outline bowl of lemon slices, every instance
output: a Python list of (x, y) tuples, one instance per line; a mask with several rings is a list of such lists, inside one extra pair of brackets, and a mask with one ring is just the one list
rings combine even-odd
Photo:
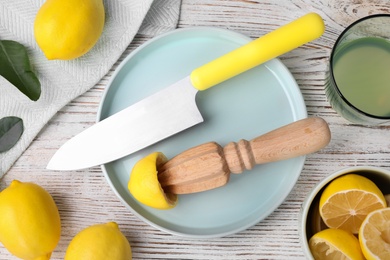
[(382, 168), (367, 166), (357, 166), (343, 169), (328, 176), (318, 183), (307, 196), (302, 205), (299, 221), (299, 231), (304, 254), (309, 259), (390, 259), (390, 171)]

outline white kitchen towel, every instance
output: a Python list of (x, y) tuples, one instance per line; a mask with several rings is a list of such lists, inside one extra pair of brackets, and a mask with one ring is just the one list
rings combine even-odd
[(103, 0), (106, 14), (104, 31), (98, 42), (90, 52), (78, 59), (67, 61), (49, 61), (45, 57), (34, 40), (33, 25), (36, 13), (45, 0), (0, 0), (0, 39), (17, 41), (27, 47), (31, 63), (41, 83), (41, 95), (38, 101), (32, 101), (6, 80), (0, 76), (0, 118), (8, 116), (16, 116), (22, 118), (25, 130), (19, 142), (10, 150), (0, 154), (0, 178), (4, 175), (30, 144), (34, 138), (54, 114), (69, 102), (94, 86), (111, 68), (131, 42), (137, 33), (153, 36), (176, 28), (180, 12), (181, 0)]

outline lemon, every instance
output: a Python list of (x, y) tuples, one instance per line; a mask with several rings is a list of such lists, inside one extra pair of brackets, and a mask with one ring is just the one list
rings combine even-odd
[(338, 229), (326, 229), (317, 233), (309, 239), (309, 246), (312, 254), (314, 258), (318, 260), (322, 260), (345, 259), (350, 259), (357, 260), (364, 259), (359, 243), (358, 239), (350, 232), (344, 230)]
[(50, 194), (40, 186), (33, 183), (14, 180), (10, 185), (0, 193), (0, 241), (13, 255), (26, 260), (38, 260), (50, 259), (51, 254), (59, 242), (61, 230), (60, 216), (56, 205)]
[(368, 260), (377, 259), (390, 259), (390, 209), (388, 206), (387, 208), (375, 210), (368, 215), (363, 222), (359, 231), (359, 239), (362, 250), (364, 255)]
[(381, 191), (372, 181), (365, 177), (355, 174), (346, 174), (334, 180), (326, 187), (321, 196), (319, 205), (321, 217), (326, 225), (331, 228), (340, 228), (352, 232), (353, 234), (357, 234), (361, 224), (367, 215), (372, 211), (377, 209), (386, 207), (386, 201)]
[(160, 184), (158, 180), (158, 171), (157, 169), (159, 165), (161, 165), (167, 161), (167, 159), (163, 153), (159, 152), (155, 152), (138, 161), (133, 168), (130, 177), (128, 184), (128, 188), (131, 194), (140, 202), (148, 206), (159, 209), (170, 209), (176, 206), (178, 198), (176, 194), (169, 193), (165, 193)]
[(115, 222), (110, 222), (103, 224), (98, 224), (90, 226), (79, 232), (71, 241), (66, 251), (64, 260), (106, 260), (110, 259), (121, 260), (128, 260), (132, 258), (131, 246), (125, 236), (124, 236)]
[(50, 60), (56, 59), (67, 60), (78, 58), (88, 52), (97, 42), (103, 30), (105, 18), (104, 8), (102, 0), (47, 0), (39, 10), (36, 16), (34, 24), (34, 33), (36, 41), (46, 57)]

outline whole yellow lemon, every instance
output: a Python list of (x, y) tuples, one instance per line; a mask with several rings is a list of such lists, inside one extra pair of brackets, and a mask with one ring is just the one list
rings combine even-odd
[(0, 193), (0, 241), (13, 255), (26, 260), (41, 260), (50, 259), (51, 254), (57, 245), (60, 239), (61, 228), (60, 217), (56, 204), (50, 194), (40, 186), (34, 183), (26, 182), (21, 182), (14, 179), (10, 185)]
[(128, 260), (132, 258), (132, 254), (130, 245), (127, 239), (121, 232), (116, 222), (109, 222), (104, 224), (98, 224), (90, 226), (79, 232), (71, 241), (66, 251), (65, 260), (105, 260), (109, 259), (122, 260)]
[(34, 32), (36, 41), (46, 57), (50, 60), (56, 59), (67, 60), (78, 58), (88, 52), (97, 42), (103, 30), (105, 17), (105, 12), (102, 0), (47, 0), (42, 6), (38, 12), (34, 24)]

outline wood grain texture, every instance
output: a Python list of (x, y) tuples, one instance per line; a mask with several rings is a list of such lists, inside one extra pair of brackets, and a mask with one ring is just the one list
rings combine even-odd
[[(6, 188), (13, 179), (37, 182), (51, 193), (59, 207), (62, 220), (62, 238), (51, 259), (63, 259), (67, 245), (73, 236), (82, 229), (93, 224), (115, 220), (132, 245), (133, 259), (304, 259), (298, 236), (298, 217), (301, 205), (308, 192), (323, 178), (335, 171), (348, 166), (367, 165), (382, 167), (390, 169), (390, 126), (367, 127), (351, 124), (336, 114), (327, 101), (324, 91), (325, 74), (329, 53), (334, 42), (343, 29), (352, 22), (368, 14), (381, 13), (390, 13), (390, 2), (386, 0), (253, 0), (183, 0), (179, 27), (208, 26), (229, 29), (256, 38), (308, 12), (316, 12), (324, 18), (326, 26), (325, 34), (319, 39), (279, 57), (294, 76), (303, 94), (309, 116), (318, 116), (323, 118), (329, 123), (332, 134), (332, 140), (326, 148), (308, 156), (301, 175), (287, 199), (268, 217), (256, 225), (240, 233), (217, 239), (193, 240), (181, 238), (164, 233), (141, 221), (124, 206), (110, 189), (99, 167), (70, 172), (58, 172), (45, 170), (47, 163), (57, 149), (67, 140), (95, 122), (97, 108), (104, 90), (116, 67), (123, 58), (149, 38), (138, 35), (109, 73), (92, 89), (63, 108), (48, 124), (0, 182), (0, 189)], [(0, 244), (0, 260), (16, 259)]]

